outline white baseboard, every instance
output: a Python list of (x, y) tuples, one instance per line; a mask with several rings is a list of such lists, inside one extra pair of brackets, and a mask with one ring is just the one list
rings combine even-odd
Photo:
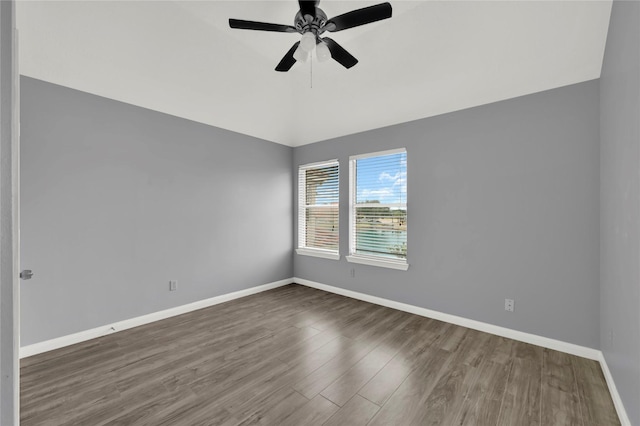
[(600, 351), (599, 361), (607, 384), (615, 407), (620, 421), (622, 426), (632, 426), (629, 418), (624, 407), (621, 397), (618, 391), (611, 373), (608, 367), (604, 354)]
[(361, 293), (300, 278), (293, 278), (293, 282), (310, 287), (395, 309), (461, 326), (539, 346), (578, 356), (600, 362), (606, 381), (622, 426), (631, 426), (630, 422), (623, 404), (605, 360), (603, 353), (599, 350), (569, 343), (537, 335), (465, 318), (432, 310)]
[(307, 286), (384, 306), (422, 316), (446, 322), (484, 332), (540, 346), (594, 360), (600, 360), (600, 354), (599, 350), (524, 332), (445, 313), (365, 294), (299, 278), (294, 278), (294, 282)]
[(153, 322), (215, 305), (268, 290), (293, 283), (293, 279), (286, 279), (206, 299), (164, 310), (110, 324), (49, 340), (21, 347), (20, 350), (20, 358), (23, 358), (60, 348), (128, 329)]

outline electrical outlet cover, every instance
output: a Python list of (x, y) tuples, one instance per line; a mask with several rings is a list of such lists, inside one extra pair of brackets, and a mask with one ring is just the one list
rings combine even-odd
[(513, 299), (505, 299), (505, 310), (510, 312), (514, 312), (514, 306), (515, 304)]

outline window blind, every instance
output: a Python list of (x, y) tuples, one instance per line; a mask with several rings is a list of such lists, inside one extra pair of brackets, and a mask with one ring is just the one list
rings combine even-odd
[(298, 227), (298, 248), (322, 250), (337, 254), (339, 241), (339, 165), (337, 160), (300, 166), (298, 188), (299, 192)]
[(377, 257), (381, 257), (385, 260), (406, 262), (407, 250), (407, 155), (404, 149), (389, 151), (350, 157), (350, 255)]

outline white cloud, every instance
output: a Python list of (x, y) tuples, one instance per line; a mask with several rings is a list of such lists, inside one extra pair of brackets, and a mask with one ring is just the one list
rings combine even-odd
[(398, 179), (400, 178), (400, 172), (398, 172), (394, 175), (393, 176), (387, 172), (383, 172), (379, 175), (378, 180), (381, 182), (386, 182), (388, 181), (393, 182)]
[(368, 200), (370, 201), (377, 200), (381, 202), (388, 202), (390, 197), (391, 199), (394, 195), (394, 192), (392, 188), (381, 188), (373, 190), (365, 189), (361, 191), (358, 198), (361, 200)]

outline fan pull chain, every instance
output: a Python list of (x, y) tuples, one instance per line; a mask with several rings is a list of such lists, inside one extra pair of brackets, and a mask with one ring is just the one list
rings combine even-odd
[(313, 86), (313, 55), (311, 54), (309, 55), (310, 59), (310, 87), (312, 90)]

